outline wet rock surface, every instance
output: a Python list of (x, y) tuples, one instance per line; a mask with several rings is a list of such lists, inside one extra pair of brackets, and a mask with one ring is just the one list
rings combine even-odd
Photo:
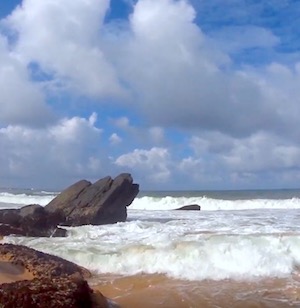
[(88, 284), (85, 278), (91, 275), (89, 271), (73, 263), (58, 257), (43, 253), (24, 246), (8, 244), (0, 244), (0, 256), (4, 259), (14, 264), (22, 266), (34, 275), (34, 279), (1, 284), (0, 287), (0, 307), (10, 308), (33, 307), (58, 307), (72, 308), (79, 307), (88, 307), (108, 308), (108, 300), (100, 293), (95, 294)]

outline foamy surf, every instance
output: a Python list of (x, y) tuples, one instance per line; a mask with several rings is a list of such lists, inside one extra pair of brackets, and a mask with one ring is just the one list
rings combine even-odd
[[(130, 211), (128, 222), (101, 226), (85, 226), (73, 228), (68, 228), (68, 237), (47, 239), (37, 238), (7, 237), (4, 241), (17, 244), (23, 244), (49, 253), (53, 253), (83, 266), (98, 274), (109, 273), (125, 275), (132, 275), (144, 273), (151, 274), (158, 273), (167, 275), (171, 278), (193, 280), (252, 279), (260, 277), (282, 277), (287, 276), (298, 270), (300, 263), (300, 231), (298, 226), (292, 231), (290, 226), (299, 220), (299, 212), (283, 215), (284, 211), (270, 210), (263, 215), (257, 210), (252, 210), (249, 217), (250, 212), (241, 211), (231, 215), (226, 215), (227, 212), (207, 212), (206, 214), (176, 211)], [(142, 216), (144, 220), (135, 219)]]
[(282, 200), (274, 199), (250, 199), (244, 200), (240, 199), (236, 200), (229, 200), (209, 198), (204, 196), (202, 197), (176, 197), (168, 196), (160, 198), (156, 197), (152, 197), (144, 196), (145, 197), (136, 198), (133, 202), (130, 207), (131, 209), (148, 210), (168, 210), (177, 209), (183, 206), (192, 204), (196, 204), (200, 205), (202, 211), (230, 210), (237, 210), (260, 209), (300, 209), (300, 199), (298, 198), (280, 199)]

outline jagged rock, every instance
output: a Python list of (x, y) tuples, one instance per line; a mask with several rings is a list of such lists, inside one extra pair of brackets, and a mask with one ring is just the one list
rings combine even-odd
[(92, 184), (86, 181), (81, 181), (69, 187), (48, 204), (45, 208), (49, 213), (54, 213), (58, 211), (64, 215), (65, 217), (64, 225), (75, 226), (90, 224), (96, 225), (114, 223), (121, 221), (125, 221), (127, 217), (127, 206), (129, 206), (139, 192), (139, 184), (133, 184), (133, 180), (130, 174), (124, 173), (117, 176), (114, 180), (110, 177), (106, 177)]
[(200, 206), (196, 204), (191, 204), (193, 205), (188, 205), (175, 209), (178, 210), (192, 210), (197, 211), (195, 210), (199, 211), (201, 208)]
[[(109, 176), (99, 180), (93, 184), (87, 180), (82, 180), (72, 185), (65, 190), (44, 207), (36, 204), (26, 206), (20, 209), (16, 209), (0, 210), (0, 223), (4, 224), (7, 226), (0, 228), (0, 236), (14, 234), (37, 237), (62, 236), (66, 236), (67, 230), (57, 227), (61, 225), (72, 226), (77, 226), (89, 224), (96, 225), (114, 223), (127, 220), (127, 206), (129, 206), (139, 192), (139, 184), (133, 184), (132, 176), (126, 172), (113, 179)], [(11, 226), (11, 234), (7, 225)]]

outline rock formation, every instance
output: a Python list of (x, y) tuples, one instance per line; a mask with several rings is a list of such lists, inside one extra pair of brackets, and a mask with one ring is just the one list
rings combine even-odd
[(191, 210), (198, 211), (202, 208), (200, 206), (196, 204), (191, 204), (193, 205), (189, 205), (183, 206), (182, 207), (175, 209), (178, 210)]
[(23, 267), (34, 275), (34, 280), (26, 280), (2, 284), (0, 286), (0, 307), (9, 308), (24, 308), (28, 307), (35, 308), (51, 307), (56, 308), (97, 308), (109, 308), (108, 300), (100, 293), (95, 294), (85, 279), (90, 275), (89, 271), (73, 263), (58, 257), (43, 253), (27, 247), (23, 246), (8, 244), (0, 244), (0, 258)]
[(65, 236), (66, 231), (58, 226), (77, 226), (89, 224), (97, 225), (114, 223), (127, 220), (127, 206), (129, 206), (139, 192), (139, 184), (133, 184), (133, 180), (130, 174), (124, 173), (113, 179), (109, 176), (99, 180), (93, 184), (87, 180), (82, 180), (72, 185), (65, 190), (44, 207), (37, 205), (29, 205), (19, 209), (10, 209), (0, 210), (0, 223), (2, 223), (0, 230), (0, 235), (4, 235), (13, 234), (29, 236)]
[(91, 224), (95, 225), (115, 223), (121, 221), (125, 221), (127, 217), (127, 206), (129, 206), (139, 192), (139, 188), (138, 184), (134, 184), (131, 175), (126, 173), (118, 175), (114, 180), (110, 177), (106, 177), (97, 181), (93, 184), (85, 180), (75, 183), (60, 194), (47, 205), (45, 206), (45, 210), (50, 213), (60, 212), (65, 218), (64, 225), (73, 226), (78, 226), (87, 224)]

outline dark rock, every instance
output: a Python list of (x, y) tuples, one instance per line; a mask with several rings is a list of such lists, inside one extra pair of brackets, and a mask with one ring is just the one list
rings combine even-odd
[(49, 212), (61, 211), (65, 217), (72, 211), (74, 206), (73, 203), (75, 201), (79, 198), (79, 196), (87, 187), (91, 186), (91, 182), (84, 180), (82, 180), (70, 186), (62, 192), (47, 205), (46, 205), (45, 209)]
[[(72, 185), (65, 190), (44, 207), (36, 204), (28, 205), (20, 209), (16, 209), (0, 210), (0, 223), (11, 226), (11, 234), (15, 234), (35, 237), (66, 236), (66, 230), (57, 227), (62, 225), (73, 226), (77, 226), (90, 224), (94, 225), (107, 224), (125, 221), (127, 217), (127, 206), (129, 206), (139, 192), (139, 184), (133, 184), (133, 180), (130, 174), (124, 173), (113, 179), (109, 176), (99, 180), (93, 184), (86, 180), (82, 180)], [(10, 230), (7, 226), (0, 228), (0, 236), (8, 235)], [(20, 233), (14, 233), (17, 229)]]
[(191, 210), (198, 211), (202, 208), (200, 206), (196, 204), (191, 204), (193, 205), (188, 205), (175, 209), (178, 210)]
[(52, 237), (66, 237), (67, 234), (67, 230), (62, 228), (57, 227), (57, 229), (56, 227), (50, 235)]
[(123, 173), (113, 180), (111, 177), (106, 177), (92, 184), (86, 181), (81, 181), (73, 185), (59, 195), (44, 208), (51, 213), (60, 212), (65, 216), (65, 220), (62, 224), (70, 226), (76, 226), (88, 224), (96, 225), (114, 223), (121, 221), (125, 221), (127, 217), (127, 206), (129, 206), (139, 192), (139, 185), (133, 184), (133, 180), (130, 174)]
[(22, 218), (20, 224), (21, 229), (23, 230), (27, 236), (40, 237), (48, 237), (53, 235), (58, 226), (64, 219), (60, 212), (48, 213), (42, 206), (38, 205), (28, 205), (30, 206), (23, 207), (20, 211), (20, 215)]
[(52, 236), (66, 236), (66, 230), (57, 230), (57, 225), (61, 223), (65, 218), (58, 212), (53, 213), (49, 213), (45, 211), (44, 207), (36, 204), (32, 205), (27, 205), (20, 209), (6, 210), (0, 210), (0, 222), (4, 224), (4, 226), (0, 228), (0, 235), (4, 236), (12, 234), (18, 235), (29, 236), (47, 237)]
[(2, 209), (4, 210), (0, 210), (0, 223), (2, 223), (10, 225), (16, 227), (18, 227), (20, 223), (21, 218), (19, 214), (20, 209)]
[(22, 229), (6, 224), (0, 224), (0, 236), (17, 235), (21, 236), (25, 236), (26, 235), (24, 231)]

